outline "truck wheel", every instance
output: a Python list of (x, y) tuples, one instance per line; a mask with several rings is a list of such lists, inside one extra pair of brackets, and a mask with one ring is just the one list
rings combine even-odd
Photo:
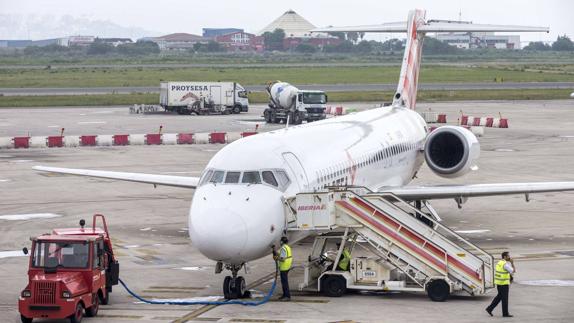
[(439, 302), (443, 302), (449, 297), (450, 293), (450, 288), (447, 282), (441, 279), (437, 279), (439, 280), (434, 280), (427, 284), (427, 293), (429, 297), (432, 301)]
[(92, 306), (86, 309), (86, 316), (89, 317), (93, 317), (97, 316), (97, 315), (99, 308), (100, 303), (99, 298), (100, 297), (96, 294), (94, 295), (93, 296), (93, 302)]
[(79, 301), (76, 306), (75, 312), (69, 317), (70, 319), (70, 323), (80, 323), (82, 320), (84, 313), (84, 308), (83, 306)]
[(346, 283), (344, 278), (340, 276), (334, 275), (330, 275), (323, 279), (321, 286), (321, 290), (326, 296), (333, 297), (339, 297), (345, 294), (346, 290)]
[(28, 318), (22, 315), (21, 316), (21, 322), (24, 323), (32, 323), (33, 319), (34, 318)]
[(235, 105), (232, 110), (234, 114), (239, 114), (241, 111), (241, 106), (239, 105)]
[(296, 112), (297, 113), (293, 113), (292, 116), (293, 117), (292, 120), (294, 125), (298, 125), (302, 123), (302, 119), (300, 114)]
[(280, 123), (281, 121), (278, 117), (277, 119), (276, 113), (277, 112), (273, 111), (271, 113), (271, 123)]

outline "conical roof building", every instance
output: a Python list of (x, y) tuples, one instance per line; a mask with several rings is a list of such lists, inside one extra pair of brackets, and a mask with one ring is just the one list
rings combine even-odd
[(307, 20), (292, 10), (289, 10), (286, 12), (260, 31), (257, 35), (261, 35), (266, 32), (272, 32), (276, 29), (283, 29), (287, 38), (299, 37), (302, 38), (315, 37), (320, 36), (315, 33), (311, 34), (310, 30), (317, 28)]

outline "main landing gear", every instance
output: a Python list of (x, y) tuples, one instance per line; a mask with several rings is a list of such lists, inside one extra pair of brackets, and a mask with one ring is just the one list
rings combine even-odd
[[(233, 276), (226, 276), (224, 280), (223, 287), (224, 299), (231, 299), (246, 298), (250, 297), (250, 293), (246, 289), (246, 285), (245, 280), (242, 276), (238, 276), (238, 272), (244, 265), (231, 265), (225, 264), (225, 268), (231, 270)], [(217, 266), (220, 270), (223, 265), (224, 264), (218, 263)]]

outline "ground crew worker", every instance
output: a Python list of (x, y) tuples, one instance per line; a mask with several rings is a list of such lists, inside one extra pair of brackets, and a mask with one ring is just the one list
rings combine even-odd
[[(337, 270), (346, 271), (350, 270), (349, 269), (349, 265), (351, 258), (351, 254), (348, 248), (344, 247), (341, 257), (337, 266)], [(339, 248), (340, 250), (340, 244), (339, 241), (336, 245), (338, 250)]]
[(281, 248), (278, 254), (274, 252), (274, 257), (278, 264), (279, 269), (283, 295), (278, 299), (285, 301), (290, 301), (290, 295), (288, 279), (288, 273), (291, 268), (292, 264), (292, 254), (290, 246), (288, 244), (288, 237), (282, 237), (280, 241), (281, 243)]
[(513, 317), (513, 315), (510, 315), (508, 309), (508, 304), (509, 288), (512, 278), (512, 274), (516, 273), (513, 261), (510, 257), (509, 252), (502, 252), (502, 258), (497, 264), (495, 270), (494, 282), (497, 287), (498, 294), (497, 295), (492, 302), (486, 309), (487, 313), (491, 316), (493, 316), (492, 312), (498, 303), (502, 301), (502, 307), (503, 317)]

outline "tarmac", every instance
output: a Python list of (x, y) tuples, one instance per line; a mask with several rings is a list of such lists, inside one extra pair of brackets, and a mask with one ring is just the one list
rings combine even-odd
[[(27, 257), (18, 256), (22, 246), (30, 247), (29, 237), (60, 227), (75, 227), (81, 218), (89, 220), (94, 212), (106, 215), (121, 266), (120, 277), (135, 291), (145, 297), (163, 299), (214, 299), (222, 295), (221, 286), (225, 275), (214, 275), (214, 264), (195, 249), (187, 234), (187, 216), (194, 190), (85, 178), (40, 174), (30, 169), (36, 165), (56, 166), (191, 176), (198, 176), (208, 161), (223, 145), (190, 145), (186, 146), (143, 146), (37, 149), (0, 151), (0, 322), (19, 322), (17, 299), (27, 280)], [(499, 306), (491, 319), (484, 310), (495, 294), (475, 297), (457, 295), (442, 303), (431, 302), (423, 293), (355, 293), (336, 298), (295, 290), (302, 277), (301, 265), (307, 257), (310, 240), (293, 246), (295, 268), (290, 275), (293, 298), (290, 303), (273, 301), (258, 307), (231, 305), (217, 307), (152, 305), (138, 303), (119, 286), (114, 287), (110, 305), (102, 306), (97, 318), (85, 318), (85, 322), (200, 322), (478, 322), (501, 321), (530, 322), (572, 322), (574, 318), (574, 192), (533, 194), (528, 204), (523, 196), (505, 196), (470, 199), (460, 210), (452, 200), (433, 201), (444, 223), (497, 257), (501, 251), (509, 250), (516, 261), (517, 273), (510, 292), (510, 311), (515, 318), (503, 320)], [(542, 181), (574, 181), (574, 100), (551, 101), (446, 102), (433, 104), (419, 104), (418, 109), (447, 113), (449, 122), (455, 123), (461, 109), (466, 115), (489, 116), (500, 114), (509, 120), (509, 129), (488, 128), (481, 139), (480, 169), (456, 180), (442, 179), (423, 166), (414, 184), (480, 183)], [(65, 126), (67, 134), (89, 131), (98, 134), (132, 130), (142, 133), (161, 124), (172, 131), (197, 130), (239, 130), (259, 123), (262, 130), (275, 128), (265, 126), (260, 118), (263, 106), (254, 106), (248, 114), (221, 116), (129, 115), (127, 107), (56, 108), (34, 109), (32, 116), (23, 109), (0, 110), (0, 136), (18, 135), (21, 130), (41, 135)], [(274, 265), (270, 256), (250, 263), (245, 277), (255, 296), (260, 297), (270, 289)], [(345, 106), (356, 108), (370, 108), (372, 104), (356, 103)]]

